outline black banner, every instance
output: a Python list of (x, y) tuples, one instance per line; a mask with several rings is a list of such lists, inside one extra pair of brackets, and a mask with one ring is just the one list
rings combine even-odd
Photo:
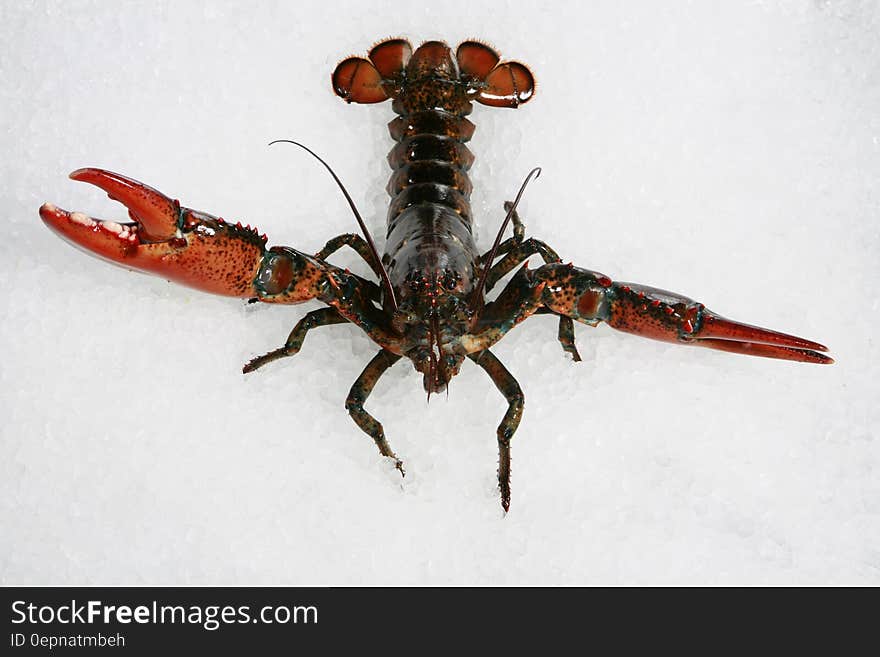
[[(719, 645), (749, 647), (758, 635), (762, 646), (789, 647), (808, 636), (813, 647), (821, 646), (824, 632), (828, 648), (854, 642), (859, 630), (873, 626), (865, 620), (877, 605), (857, 606), (855, 614), (844, 611), (852, 592), (740, 589), (660, 589), (395, 588), (74, 587), (0, 588), (5, 633), (2, 637), (2, 654), (88, 652), (143, 654), (197, 650), (247, 651), (270, 648), (290, 650), (347, 648), (414, 649), (445, 647), (471, 650), (481, 645), (496, 649), (520, 646), (520, 637), (538, 641), (552, 654), (573, 645), (621, 649)], [(844, 612), (848, 627), (846, 634), (830, 633)]]

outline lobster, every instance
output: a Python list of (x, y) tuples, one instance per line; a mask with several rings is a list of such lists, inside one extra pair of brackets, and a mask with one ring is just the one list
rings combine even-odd
[[(475, 104), (514, 109), (532, 99), (536, 83), (528, 67), (514, 61), (502, 62), (496, 50), (476, 41), (461, 42), (454, 54), (444, 42), (429, 41), (414, 50), (406, 39), (389, 39), (373, 47), (366, 58), (352, 57), (340, 62), (331, 77), (333, 91), (348, 103), (370, 104), (391, 100), (396, 117), (388, 125), (395, 143), (387, 158), (393, 172), (386, 188), (391, 197), (384, 253), (381, 257), (350, 196), (327, 163), (299, 142), (330, 171), (349, 203), (364, 235), (339, 234), (314, 255), (284, 246), (267, 247), (267, 238), (254, 229), (185, 207), (147, 185), (106, 170), (85, 167), (70, 174), (71, 179), (91, 183), (128, 208), (131, 222), (103, 221), (45, 203), (39, 210), (44, 223), (64, 239), (109, 262), (156, 275), (206, 292), (268, 303), (295, 304), (316, 299), (326, 306), (308, 313), (296, 324), (283, 345), (245, 364), (245, 373), (299, 352), (310, 329), (349, 322), (361, 328), (380, 348), (351, 387), (344, 406), (354, 421), (404, 476), (404, 465), (388, 444), (381, 424), (364, 407), (380, 376), (405, 356), (421, 375), (427, 395), (445, 390), (466, 359), (483, 369), (504, 396), (509, 406), (498, 428), (498, 484), (503, 510), (509, 511), (511, 442), (523, 413), (524, 397), (519, 384), (490, 348), (532, 314), (550, 314), (559, 318), (558, 341), (575, 362), (580, 360), (574, 337), (574, 320), (593, 327), (603, 321), (618, 330), (658, 340), (742, 354), (817, 364), (833, 363), (825, 346), (802, 338), (726, 319), (686, 296), (639, 284), (616, 282), (602, 273), (563, 263), (555, 251), (541, 240), (525, 237), (525, 228), (515, 209), (526, 183), (541, 172), (533, 169), (513, 203), (505, 203), (506, 216), (491, 250), (481, 254), (473, 237), (469, 171), (475, 158), (467, 146), (476, 126), (467, 118)], [(343, 247), (354, 249), (376, 275), (378, 283), (329, 263), (330, 256)], [(511, 272), (515, 272), (494, 300), (486, 300), (487, 292)], [(530, 270), (527, 260), (538, 255), (544, 264)], [(513, 222), (513, 236), (502, 241), (508, 223)]]

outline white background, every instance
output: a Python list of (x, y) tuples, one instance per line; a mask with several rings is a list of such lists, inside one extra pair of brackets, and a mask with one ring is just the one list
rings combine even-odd
[[(876, 374), (880, 235), (880, 16), (873, 2), (663, 3), (366, 2), (201, 4), (153, 2), (1, 3), (3, 239), (0, 243), (3, 360), (0, 366), (0, 583), (258, 584), (519, 583), (880, 583), (880, 456)], [(336, 62), (390, 35), (458, 41), (477, 36), (532, 67), (539, 83), (535, 100), (518, 111), (475, 108), (473, 198), (479, 243), (488, 248), (508, 199), (532, 166), (544, 167), (520, 206), (530, 233), (556, 246), (563, 258), (618, 278), (680, 291), (729, 317), (828, 343), (838, 363), (827, 367), (751, 358), (648, 341), (604, 328), (577, 327), (583, 364), (564, 359), (550, 318), (530, 319), (494, 349), (526, 390), (526, 412), (513, 444), (513, 505), (504, 518), (495, 486), (495, 430), (505, 403), (483, 372), (467, 364), (447, 396), (426, 402), (419, 375), (403, 362), (383, 378), (369, 404), (409, 469), (403, 482), (342, 408), (346, 392), (376, 348), (352, 325), (315, 330), (298, 356), (246, 377), (239, 370), (247, 359), (280, 345), (297, 319), (314, 307), (250, 307), (107, 266), (68, 247), (40, 224), (36, 208), (46, 200), (104, 218), (125, 219), (124, 210), (95, 188), (67, 180), (66, 173), (83, 165), (110, 168), (149, 183), (191, 207), (256, 224), (275, 242), (314, 252), (332, 235), (354, 230), (353, 218), (325, 171), (295, 147), (265, 145), (274, 138), (299, 138), (327, 157), (347, 184), (382, 243), (390, 106), (346, 106), (328, 88)], [(356, 259), (341, 254), (335, 262), (357, 267)]]

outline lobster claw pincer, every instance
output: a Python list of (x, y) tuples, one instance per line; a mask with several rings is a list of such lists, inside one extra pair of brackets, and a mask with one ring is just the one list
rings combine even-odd
[(560, 264), (548, 264), (535, 271), (532, 278), (542, 284), (543, 302), (553, 311), (590, 325), (604, 321), (617, 330), (661, 341), (698, 346), (740, 354), (819, 364), (833, 364), (833, 359), (819, 352), (828, 352), (827, 347), (811, 340), (727, 319), (712, 312), (701, 303), (679, 294), (639, 284), (615, 282), (601, 273)]
[(107, 192), (109, 197), (128, 207), (131, 222), (102, 221), (79, 212), (69, 212), (47, 202), (40, 209), (40, 215), (47, 226), (69, 242), (91, 254), (121, 266), (154, 274), (211, 293), (232, 296), (255, 296), (254, 283), (265, 248), (266, 238), (250, 228), (231, 224), (211, 215), (182, 207), (177, 201), (140, 182), (112, 172), (94, 168), (83, 168), (70, 173), (70, 178), (95, 185)]
[(180, 213), (180, 205), (153, 188), (118, 174), (98, 169), (84, 168), (72, 172), (69, 177), (74, 180), (91, 183), (106, 191), (111, 199), (121, 202), (128, 208), (132, 222), (124, 223), (98, 220), (78, 212), (70, 213), (48, 203), (40, 207), (40, 213), (45, 223), (62, 237), (94, 254), (119, 263), (121, 257), (133, 257), (139, 245), (167, 241), (177, 236)]
[(683, 333), (679, 339), (683, 342), (718, 350), (741, 354), (821, 364), (832, 364), (834, 359), (817, 352), (827, 352), (828, 348), (821, 344), (795, 336), (723, 318), (703, 308), (701, 328), (693, 334)]
[(610, 304), (608, 322), (613, 328), (660, 340), (689, 344), (734, 353), (780, 359), (823, 364), (834, 363), (831, 358), (820, 353), (829, 351), (824, 345), (796, 336), (727, 319), (712, 312), (701, 303), (678, 294), (639, 284), (612, 283), (613, 300)]

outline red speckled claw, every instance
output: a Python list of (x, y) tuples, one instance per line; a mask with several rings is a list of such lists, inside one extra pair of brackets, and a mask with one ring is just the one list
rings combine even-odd
[(740, 354), (819, 364), (833, 364), (833, 359), (819, 352), (829, 351), (824, 345), (799, 337), (726, 319), (710, 311), (702, 304), (680, 294), (640, 284), (616, 282), (598, 272), (557, 264), (548, 264), (536, 271), (536, 279), (549, 282), (543, 293), (546, 306), (557, 313), (591, 325), (604, 321), (617, 330), (661, 341), (687, 344)]
[(106, 191), (111, 198), (125, 205), (133, 222), (123, 223), (99, 220), (79, 212), (69, 212), (46, 202), (40, 209), (40, 215), (47, 226), (69, 242), (91, 254), (127, 268), (151, 273), (210, 293), (243, 297), (257, 296), (254, 282), (265, 248), (265, 237), (261, 237), (252, 229), (230, 224), (213, 216), (186, 208), (151, 187), (122, 175), (99, 169), (85, 168), (74, 172), (69, 176), (74, 180), (91, 183)]
[(48, 203), (40, 207), (40, 215), (47, 226), (74, 245), (111, 262), (139, 269), (150, 270), (150, 261), (161, 255), (152, 244), (160, 244), (177, 237), (180, 214), (179, 204), (152, 188), (122, 175), (93, 168), (83, 168), (70, 173), (70, 179), (94, 184), (107, 192), (109, 197), (126, 205), (133, 222), (123, 223), (98, 220), (79, 212), (69, 212)]
[[(609, 305), (607, 321), (614, 328), (646, 337), (665, 341), (682, 343), (735, 353), (779, 359), (822, 364), (833, 364), (833, 359), (818, 352), (828, 351), (824, 345), (795, 336), (726, 319), (713, 313), (700, 303), (678, 294), (638, 284), (612, 283), (604, 276), (603, 279), (614, 292), (614, 301)], [(596, 300), (588, 294), (584, 294), (580, 303), (584, 309), (592, 308)]]

